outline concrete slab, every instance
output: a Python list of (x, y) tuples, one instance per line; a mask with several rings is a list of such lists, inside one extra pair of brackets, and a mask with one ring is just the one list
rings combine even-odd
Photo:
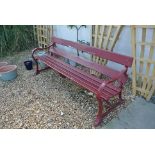
[(147, 102), (147, 101), (141, 98), (137, 97), (133, 103), (129, 105), (126, 109), (124, 109), (118, 114), (118, 118), (114, 118), (111, 122), (108, 123), (105, 128), (112, 129), (155, 129), (155, 104), (151, 102)]

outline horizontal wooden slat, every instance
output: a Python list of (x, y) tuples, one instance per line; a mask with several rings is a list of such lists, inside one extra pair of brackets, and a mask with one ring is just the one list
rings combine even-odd
[(60, 66), (61, 64), (62, 68), (70, 70), (70, 72), (73, 72), (77, 75), (75, 76), (79, 76), (79, 77), (84, 79), (88, 82), (91, 82), (93, 86), (94, 84), (95, 87), (99, 87), (99, 86), (103, 81), (101, 83), (101, 80), (99, 80), (94, 77), (87, 76), (89, 75), (84, 73), (78, 69), (71, 66), (72, 65), (67, 65), (67, 64), (55, 58), (50, 56), (46, 56), (45, 59), (44, 58), (44, 57), (39, 60), (43, 60), (44, 59), (44, 63), (46, 63), (46, 59), (49, 63), (50, 61), (53, 62), (54, 61), (55, 63), (55, 61), (59, 63)]
[(137, 73), (137, 76), (142, 76), (140, 77), (147, 78), (149, 80), (155, 80), (155, 77), (146, 75), (141, 73)]
[(149, 46), (155, 46), (155, 43), (153, 42), (136, 42), (136, 44)]
[[(44, 62), (45, 63), (52, 68), (58, 72), (64, 75), (73, 81), (77, 83), (83, 87), (94, 93), (98, 92), (97, 91), (97, 87), (94, 86), (92, 82), (90, 85), (90, 83), (81, 77), (79, 78), (80, 77), (76, 75), (75, 72), (70, 71), (69, 68), (65, 68), (67, 67), (63, 64), (62, 66), (61, 63), (57, 62), (57, 60), (52, 58), (53, 59), (52, 62), (50, 58), (50, 60), (43, 58), (39, 60), (43, 60)], [(110, 98), (110, 96), (106, 94), (103, 95), (104, 99), (108, 100), (106, 99)]]
[(154, 29), (155, 27), (155, 25), (132, 25), (133, 28), (145, 28)]
[(95, 56), (101, 57), (101, 58), (113, 61), (120, 64), (130, 67), (132, 66), (132, 64), (133, 58), (131, 57), (122, 55), (117, 53), (113, 53), (108, 51), (93, 47), (75, 42), (74, 42), (67, 40), (61, 39), (54, 37), (52, 37), (52, 42), (66, 46), (70, 46), (75, 48), (79, 50), (87, 52)]
[[(93, 34), (92, 37), (102, 38), (102, 37), (101, 33), (100, 35), (99, 33), (96, 37), (96, 34)], [(110, 36), (109, 41), (112, 41), (113, 39), (113, 37), (111, 37)], [(103, 38), (106, 39), (107, 36), (104, 36)]]
[(81, 58), (72, 54), (69, 54), (57, 48), (51, 48), (50, 51), (51, 52), (63, 57), (71, 60), (75, 62), (85, 66), (86, 67), (93, 69), (111, 78), (115, 78), (119, 73), (120, 75), (120, 72), (112, 69), (106, 66), (103, 66), (94, 62), (87, 60), (83, 58)]
[(155, 64), (155, 60), (150, 59), (146, 58), (136, 58), (136, 61), (144, 62), (148, 63)]
[[(38, 57), (38, 59), (42, 61), (55, 70), (66, 76), (70, 79), (74, 81), (83, 86), (83, 85), (86, 86), (87, 89), (94, 92), (95, 93), (97, 93), (97, 89), (98, 89), (100, 85), (103, 81), (99, 79), (87, 74), (80, 70), (74, 67), (63, 62), (62, 61), (50, 56), (46, 56), (42, 57)], [(103, 96), (102, 97), (107, 99), (114, 95), (118, 94), (120, 91), (120, 89), (113, 86), (112, 85), (108, 85), (102, 93)]]

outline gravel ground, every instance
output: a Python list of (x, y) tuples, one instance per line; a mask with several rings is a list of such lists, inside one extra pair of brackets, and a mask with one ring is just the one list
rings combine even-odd
[[(93, 125), (95, 118), (97, 110), (97, 102), (95, 97), (91, 95), (91, 93), (81, 88), (73, 82), (67, 79), (62, 78), (55, 72), (51, 70), (46, 71), (34, 77), (34, 69), (30, 71), (26, 70), (23, 64), (24, 61), (31, 57), (30, 52), (23, 52), (12, 57), (0, 59), (0, 61), (6, 61), (10, 64), (16, 64), (18, 67), (18, 75), (16, 79), (11, 81), (3, 82), (5, 81), (0, 81), (0, 128), (8, 129), (9, 128), (72, 128), (83, 128), (87, 129), (94, 128)], [(135, 99), (131, 94), (131, 83), (129, 80), (123, 92), (123, 97), (125, 100), (125, 106), (131, 103)], [(101, 125), (96, 128), (105, 128), (107, 122), (114, 117), (118, 117), (117, 116), (116, 112), (114, 112), (106, 119), (105, 119)], [(123, 107), (119, 107), (117, 110), (118, 113)]]

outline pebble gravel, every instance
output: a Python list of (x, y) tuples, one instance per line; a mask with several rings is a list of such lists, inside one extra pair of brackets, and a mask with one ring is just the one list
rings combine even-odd
[[(15, 55), (11, 57), (1, 58), (0, 61), (6, 61), (10, 64), (14, 64), (18, 66), (18, 74), (17, 78), (11, 81), (0, 81), (0, 129), (18, 129), (22, 128), (27, 129), (75, 129), (92, 129), (96, 114), (97, 110), (97, 102), (95, 96), (91, 93), (80, 87), (73, 82), (65, 78), (60, 77), (59, 74), (51, 70), (47, 70), (36, 76), (34, 75), (35, 71), (34, 69), (29, 71), (25, 69), (23, 62), (31, 57), (31, 53), (28, 51), (26, 51)], [(125, 100), (125, 105), (131, 104), (134, 99), (131, 93), (131, 81), (129, 80), (125, 86), (123, 93), (123, 97)], [(97, 128), (105, 128), (108, 121), (117, 116), (117, 112), (119, 112), (124, 106), (122, 106), (117, 108), (117, 110), (109, 115)]]

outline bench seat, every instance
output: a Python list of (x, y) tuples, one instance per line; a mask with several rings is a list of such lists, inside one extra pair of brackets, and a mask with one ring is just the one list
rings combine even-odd
[[(36, 58), (43, 62), (48, 66), (54, 70), (58, 72), (72, 80), (81, 86), (82, 86), (97, 95), (97, 94), (99, 87), (103, 82), (104, 81), (92, 75), (88, 74), (83, 71), (68, 64), (54, 57), (47, 54), (46, 55), (37, 57)], [(112, 97), (118, 95), (121, 91), (121, 89), (115, 86), (111, 83), (109, 84), (107, 84), (103, 89), (101, 93), (101, 97), (105, 99), (105, 100), (109, 100)]]

